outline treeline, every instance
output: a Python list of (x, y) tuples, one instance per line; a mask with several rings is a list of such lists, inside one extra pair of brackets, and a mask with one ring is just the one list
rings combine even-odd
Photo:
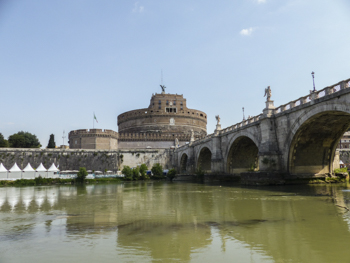
[(130, 181), (135, 180), (159, 179), (165, 179), (167, 176), (171, 181), (176, 175), (176, 170), (171, 168), (165, 176), (163, 172), (163, 167), (158, 163), (157, 163), (152, 166), (151, 171), (151, 176), (147, 175), (148, 168), (146, 164), (142, 164), (139, 166), (132, 168), (128, 166), (124, 166), (122, 170), (122, 174), (124, 175), (124, 180)]
[(32, 134), (28, 132), (21, 131), (16, 133), (9, 136), (7, 140), (4, 137), (0, 132), (0, 147), (24, 148), (38, 148), (42, 147), (36, 135)]
[[(0, 147), (11, 148), (39, 148), (42, 146), (39, 141), (36, 135), (30, 133), (28, 132), (20, 131), (16, 133), (9, 136), (6, 140), (1, 132), (0, 135)], [(54, 139), (54, 134), (51, 134), (50, 137), (47, 148), (55, 148), (56, 146)]]

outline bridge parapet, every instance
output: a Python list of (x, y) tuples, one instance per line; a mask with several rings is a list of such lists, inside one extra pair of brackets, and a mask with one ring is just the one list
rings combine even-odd
[(311, 91), (309, 95), (304, 96), (292, 101), (282, 105), (276, 108), (274, 111), (275, 114), (283, 112), (312, 101), (319, 98), (324, 97), (348, 88), (350, 87), (350, 79), (347, 79), (331, 86), (325, 87), (325, 88), (315, 92)]

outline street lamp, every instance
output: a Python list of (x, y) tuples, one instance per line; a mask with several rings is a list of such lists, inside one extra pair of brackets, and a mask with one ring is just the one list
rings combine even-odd
[(315, 88), (314, 75), (316, 73), (313, 72), (311, 73), (313, 80), (313, 92), (317, 91), (316, 90)]

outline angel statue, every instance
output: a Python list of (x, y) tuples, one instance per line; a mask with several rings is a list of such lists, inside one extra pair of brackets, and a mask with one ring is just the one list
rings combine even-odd
[(271, 99), (271, 90), (269, 85), (266, 89), (265, 87), (265, 92), (264, 97), (267, 96), (267, 101), (271, 101), (270, 97)]
[(221, 124), (220, 123), (220, 119), (219, 115), (216, 115), (215, 117), (217, 121), (217, 125)]
[(166, 89), (165, 85), (160, 85), (160, 86), (162, 90), (162, 92), (165, 92), (165, 87)]

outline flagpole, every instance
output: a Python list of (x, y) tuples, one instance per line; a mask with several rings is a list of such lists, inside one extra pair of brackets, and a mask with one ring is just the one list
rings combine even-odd
[(94, 111), (93, 113), (93, 130), (94, 128)]

